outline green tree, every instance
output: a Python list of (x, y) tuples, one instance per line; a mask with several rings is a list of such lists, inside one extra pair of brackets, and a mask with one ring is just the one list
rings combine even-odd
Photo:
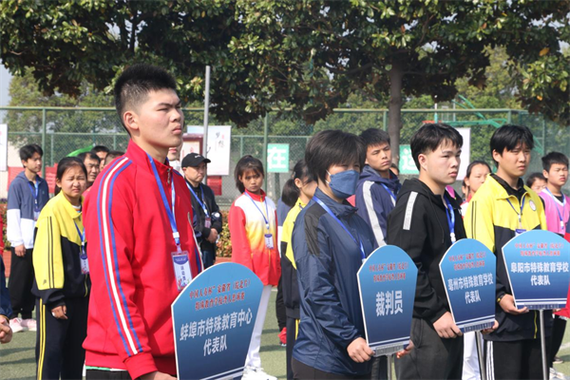
[[(12, 78), (9, 89), (10, 99), (10, 106), (70, 107), (70, 110), (51, 110), (46, 112), (47, 151), (46, 162), (51, 165), (72, 151), (90, 144), (102, 144), (121, 149), (126, 149), (126, 138), (120, 138), (118, 143), (113, 144), (113, 138), (101, 134), (107, 133), (124, 132), (115, 111), (103, 112), (97, 112), (72, 110), (76, 107), (109, 107), (113, 105), (112, 98), (99, 91), (95, 91), (92, 86), (84, 82), (80, 89), (80, 93), (76, 98), (63, 94), (45, 95), (40, 91), (31, 71), (27, 70), (23, 76), (16, 76)], [(9, 126), (11, 144), (21, 145), (31, 142), (38, 142), (42, 131), (42, 111), (24, 110), (9, 110), (4, 120)]]
[(453, 99), (457, 92), (457, 80), (465, 77), (470, 85), (483, 89), (487, 81), (485, 69), (490, 65), (488, 47), (503, 46), (508, 57), (506, 70), (515, 82), (517, 101), (534, 112), (542, 112), (565, 125), (569, 120), (567, 58), (560, 51), (560, 41), (570, 41), (567, 1), (508, 1), (476, 0), (464, 1), (408, 0), (391, 1), (263, 0), (254, 2), (243, 0), (136, 1), (118, 0), (84, 0), (40, 2), (33, 0), (6, 0), (0, 3), (0, 58), (13, 74), (23, 74), (26, 67), (34, 67), (33, 74), (42, 91), (79, 95), (84, 79), (98, 89), (104, 89), (126, 65), (136, 61), (152, 62), (168, 68), (179, 80), (181, 97), (189, 102), (201, 99), (204, 88), (204, 65), (212, 65), (212, 111), (219, 122), (231, 121), (241, 127), (263, 115), (272, 107), (291, 108), (293, 114), (311, 125), (326, 118), (352, 94), (361, 91), (389, 108), (389, 130), (394, 147), (398, 147), (402, 123), (400, 111), (406, 99), (427, 95), (439, 103)]

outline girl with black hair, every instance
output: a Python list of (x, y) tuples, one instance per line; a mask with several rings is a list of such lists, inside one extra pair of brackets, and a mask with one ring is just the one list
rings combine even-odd
[(291, 360), (293, 348), (296, 338), (300, 317), (299, 302), (299, 292), (297, 280), (296, 266), (291, 241), (293, 229), (297, 217), (303, 208), (307, 205), (314, 195), (317, 185), (310, 174), (307, 166), (304, 160), (300, 160), (295, 165), (293, 170), (292, 177), (285, 183), (282, 193), (282, 199), (291, 208), (283, 224), (281, 240), (281, 251), (282, 255), (281, 260), (282, 274), (281, 281), (283, 292), (283, 297), (286, 310), (287, 320), (286, 318), (287, 376), (288, 379), (293, 379), (293, 374), (291, 366)]
[(85, 235), (82, 220), (83, 193), (86, 189), (87, 171), (82, 161), (75, 157), (66, 157), (59, 161), (56, 176), (56, 184), (61, 190), (58, 195), (51, 199), (42, 210), (36, 225), (36, 242), (33, 253), (33, 263), (35, 274), (33, 291), (37, 298), (37, 333), (36, 348), (37, 378), (81, 378), (85, 355), (82, 344), (86, 336), (89, 289), (90, 289), (89, 269), (87, 261)]
[(265, 373), (261, 367), (261, 361), (259, 353), (262, 332), (272, 287), (278, 285), (281, 273), (280, 258), (277, 246), (277, 217), (275, 203), (268, 198), (262, 188), (264, 173), (263, 165), (260, 160), (247, 154), (239, 160), (234, 171), (236, 186), (242, 194), (235, 200), (230, 209), (228, 219), (228, 224), (231, 236), (232, 252), (232, 262), (241, 264), (249, 268), (257, 275), (264, 285), (244, 370), (243, 379), (265, 379), (272, 380), (276, 378)]
[(485, 181), (488, 175), (492, 172), (490, 167), (485, 161), (477, 160), (469, 164), (466, 171), (466, 175), (464, 179), (464, 183), (466, 188), (465, 201), (461, 204), (462, 214), (465, 215), (467, 211), (467, 207), (471, 199), (476, 192), (479, 188)]

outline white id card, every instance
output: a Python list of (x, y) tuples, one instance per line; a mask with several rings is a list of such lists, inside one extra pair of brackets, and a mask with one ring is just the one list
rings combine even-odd
[(204, 227), (207, 228), (211, 228), (211, 219), (210, 217), (206, 217), (205, 220)]
[(81, 250), (80, 259), (81, 273), (84, 274), (89, 274), (89, 269), (88, 260), (86, 252), (85, 247), (82, 246)]
[(268, 233), (264, 235), (265, 237), (265, 244), (268, 249), (272, 249), (274, 248), (272, 234), (270, 233)]
[(179, 292), (187, 285), (188, 285), (192, 277), (190, 269), (188, 251), (183, 251), (179, 252), (172, 252), (172, 257), (175, 275), (177, 285)]

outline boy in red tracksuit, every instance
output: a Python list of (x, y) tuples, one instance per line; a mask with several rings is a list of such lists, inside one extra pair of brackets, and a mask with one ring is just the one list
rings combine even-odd
[(131, 138), (126, 154), (109, 165), (96, 180), (84, 208), (86, 235), (89, 245), (87, 251), (92, 282), (87, 338), (85, 339), (87, 379), (173, 379), (176, 374), (175, 354), (171, 310), (171, 305), (184, 286), (203, 269), (192, 226), (193, 216), (190, 196), (183, 177), (171, 168), (166, 157), (170, 146), (180, 146), (184, 122), (174, 79), (162, 69), (147, 65), (134, 65), (124, 71), (115, 84), (115, 102), (121, 121)]

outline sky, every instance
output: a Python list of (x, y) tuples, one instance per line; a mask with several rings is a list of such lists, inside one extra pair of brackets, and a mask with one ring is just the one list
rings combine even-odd
[(10, 99), (9, 94), (9, 85), (11, 78), (11, 76), (6, 68), (0, 63), (0, 106), (8, 106)]

